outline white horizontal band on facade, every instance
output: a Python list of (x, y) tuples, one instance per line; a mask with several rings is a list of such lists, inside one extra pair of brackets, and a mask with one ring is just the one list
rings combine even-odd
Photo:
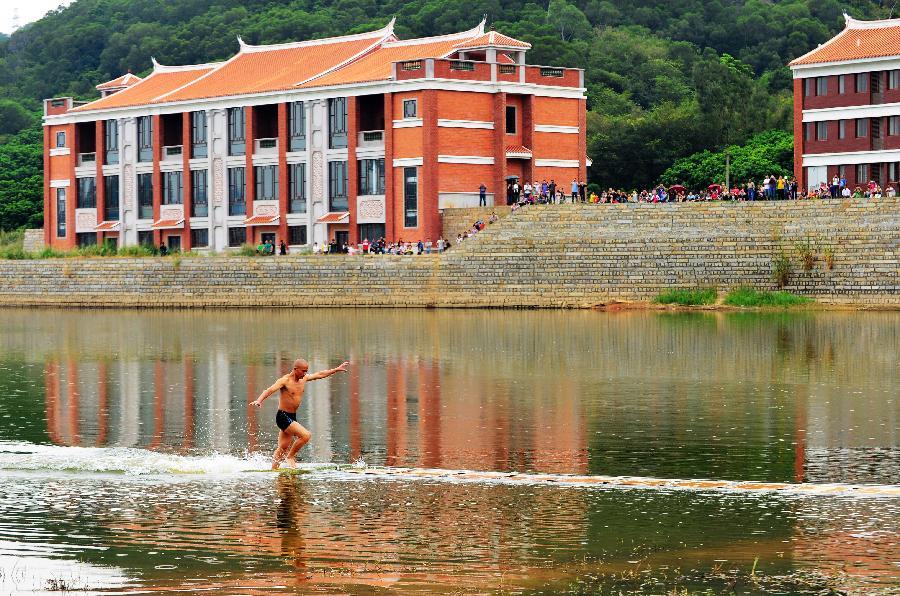
[(62, 179), (60, 180), (50, 180), (50, 188), (65, 188), (70, 186), (70, 179)]
[(536, 159), (534, 162), (534, 166), (539, 167), (549, 167), (572, 168), (578, 168), (580, 164), (578, 160), (569, 160), (547, 159)]
[(52, 148), (48, 151), (50, 156), (64, 156), (70, 154), (70, 149), (67, 147), (59, 147), (55, 148)]
[(489, 121), (457, 120), (449, 119), (437, 119), (437, 127), (454, 128), (483, 129), (494, 130), (494, 123)]
[(868, 118), (900, 115), (900, 103), (892, 103), (888, 104), (840, 107), (809, 110), (803, 110), (802, 122), (814, 122), (840, 120), (848, 120), (862, 118)]
[(578, 134), (580, 129), (576, 126), (558, 125), (535, 125), (534, 130), (538, 132), (561, 133), (566, 134)]
[(803, 167), (809, 167), (832, 165), (848, 165), (878, 163), (889, 162), (900, 162), (900, 149), (896, 150), (872, 151), (837, 153), (809, 154), (803, 154)]
[(874, 71), (900, 69), (900, 56), (889, 56), (878, 58), (868, 58), (856, 60), (791, 66), (794, 79), (802, 79), (814, 77), (847, 74), (864, 73)]
[(415, 158), (397, 158), (393, 160), (393, 167), (402, 167), (423, 166), (423, 157), (417, 157)]
[(446, 155), (438, 155), (437, 160), (438, 163), (456, 164), (483, 165), (494, 165), (494, 158), (485, 156), (468, 156)]
[(410, 119), (394, 120), (393, 123), (393, 128), (411, 128), (420, 127), (424, 124), (421, 118), (408, 118)]
[(260, 166), (277, 165), (279, 159), (277, 155), (267, 155), (263, 156), (253, 156), (252, 161), (254, 166)]
[(385, 151), (383, 147), (379, 147), (377, 148), (357, 148), (356, 153), (357, 158), (364, 159), (376, 159), (385, 157)]

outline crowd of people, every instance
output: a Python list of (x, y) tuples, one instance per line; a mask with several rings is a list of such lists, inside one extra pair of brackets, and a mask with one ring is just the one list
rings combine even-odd
[(598, 191), (588, 190), (584, 183), (573, 180), (570, 186), (571, 191), (568, 195), (552, 180), (524, 184), (521, 188), (517, 182), (511, 182), (507, 189), (507, 200), (514, 210), (527, 204), (562, 204), (568, 200), (575, 203), (660, 203), (728, 200), (739, 201), (764, 201), (835, 198), (873, 198), (898, 196), (896, 186), (888, 184), (885, 189), (875, 181), (851, 186), (844, 177), (835, 176), (829, 183), (824, 182), (808, 190), (799, 188), (797, 180), (789, 176), (768, 175), (759, 183), (752, 180), (726, 188), (718, 184), (713, 184), (702, 190), (690, 190), (682, 185), (663, 186), (659, 185), (652, 189), (630, 190), (609, 188)]

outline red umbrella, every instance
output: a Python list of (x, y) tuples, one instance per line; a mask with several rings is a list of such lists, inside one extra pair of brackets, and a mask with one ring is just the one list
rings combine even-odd
[(709, 185), (708, 190), (712, 191), (714, 190), (720, 192), (721, 192), (722, 188), (723, 187), (719, 184), (713, 184)]
[(672, 193), (681, 193), (686, 191), (686, 189), (683, 185), (677, 184), (669, 187), (669, 192)]

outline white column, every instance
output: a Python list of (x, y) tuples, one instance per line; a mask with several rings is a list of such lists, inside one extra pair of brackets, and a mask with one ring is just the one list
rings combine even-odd
[(226, 166), (227, 148), (227, 115), (224, 109), (207, 110), (207, 136), (209, 167), (208, 176), (209, 224), (210, 228), (209, 239), (210, 250), (220, 251), (227, 248), (227, 170)]
[(137, 186), (135, 164), (137, 160), (137, 121), (134, 117), (118, 119), (119, 133), (119, 160), (121, 221), (120, 226), (120, 241), (122, 245), (137, 245), (137, 216), (138, 212), (137, 197)]

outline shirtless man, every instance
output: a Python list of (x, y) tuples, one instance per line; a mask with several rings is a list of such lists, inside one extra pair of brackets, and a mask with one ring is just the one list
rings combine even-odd
[(311, 433), (296, 420), (296, 414), (301, 402), (306, 382), (330, 377), (338, 372), (346, 372), (350, 362), (343, 362), (339, 367), (307, 375), (310, 366), (305, 359), (297, 359), (293, 365), (292, 371), (279, 379), (271, 386), (262, 392), (252, 404), (259, 409), (266, 398), (280, 390), (279, 405), (275, 421), (280, 430), (277, 448), (273, 455), (272, 470), (277, 469), (285, 459), (288, 467), (296, 468), (296, 454), (311, 439)]

